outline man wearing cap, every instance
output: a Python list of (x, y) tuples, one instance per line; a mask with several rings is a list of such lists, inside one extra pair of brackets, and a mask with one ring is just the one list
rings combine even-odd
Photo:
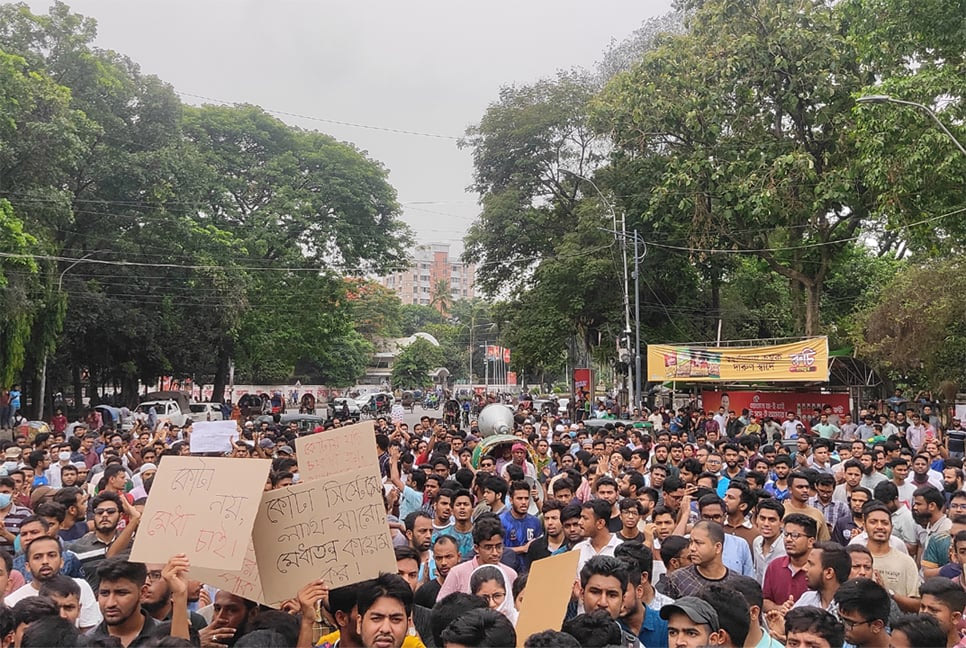
[(721, 644), (719, 619), (717, 614), (711, 605), (702, 599), (692, 596), (687, 596), (677, 600), (673, 603), (664, 605), (660, 611), (660, 617), (668, 622), (668, 641), (667, 645), (671, 648), (697, 648)]
[[(519, 466), (524, 472), (525, 477), (530, 477), (535, 480), (539, 478), (535, 467), (531, 462), (527, 460), (527, 445), (521, 442), (517, 442), (512, 445), (511, 452), (511, 460), (512, 464)], [(502, 467), (500, 474), (505, 479), (509, 479), (506, 470), (508, 464)]]

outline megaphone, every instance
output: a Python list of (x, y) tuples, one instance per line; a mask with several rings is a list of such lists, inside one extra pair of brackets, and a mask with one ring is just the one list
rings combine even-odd
[(482, 437), (488, 437), (497, 434), (513, 434), (514, 418), (513, 412), (505, 405), (498, 403), (493, 403), (484, 407), (477, 418), (479, 431)]

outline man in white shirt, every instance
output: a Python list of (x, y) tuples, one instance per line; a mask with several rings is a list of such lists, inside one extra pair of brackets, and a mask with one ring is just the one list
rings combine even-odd
[(786, 413), (786, 419), (782, 424), (783, 438), (789, 439), (797, 437), (798, 431), (798, 427), (801, 423), (797, 420), (797, 416), (795, 412), (790, 411)]
[(723, 435), (725, 434), (728, 418), (727, 413), (724, 406), (719, 408), (718, 413), (713, 416), (713, 419), (718, 425), (719, 432)]
[[(61, 546), (57, 539), (46, 536), (42, 536), (30, 542), (25, 551), (27, 558), (27, 566), (33, 578), (31, 582), (21, 587), (5, 597), (4, 602), (8, 607), (12, 607), (19, 601), (32, 596), (38, 596), (40, 587), (47, 581), (59, 574), (62, 564)], [(91, 587), (85, 579), (75, 578), (81, 592), (80, 598), (81, 612), (76, 624), (81, 631), (89, 630), (102, 622), (102, 615)]]

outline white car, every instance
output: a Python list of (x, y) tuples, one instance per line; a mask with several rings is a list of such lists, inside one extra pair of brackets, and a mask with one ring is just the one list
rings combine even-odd
[(361, 409), (358, 403), (354, 399), (345, 397), (334, 398), (329, 401), (329, 409), (333, 418), (342, 418), (343, 406), (344, 404), (348, 406), (349, 418), (355, 421), (359, 420), (361, 416)]
[(190, 412), (188, 416), (193, 422), (208, 421), (217, 421), (224, 420), (221, 404), (212, 402), (202, 402), (200, 403), (193, 403), (189, 404)]

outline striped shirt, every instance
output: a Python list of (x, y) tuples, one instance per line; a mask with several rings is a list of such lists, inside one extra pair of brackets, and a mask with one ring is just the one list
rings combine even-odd
[[(20, 506), (16, 504), (12, 504), (10, 509), (7, 513), (3, 520), (5, 530), (13, 536), (17, 536), (20, 532), (20, 528), (24, 519), (33, 515), (30, 509)], [(10, 555), (15, 555), (13, 542), (9, 541), (4, 538), (0, 538), (0, 549), (7, 551)]]

